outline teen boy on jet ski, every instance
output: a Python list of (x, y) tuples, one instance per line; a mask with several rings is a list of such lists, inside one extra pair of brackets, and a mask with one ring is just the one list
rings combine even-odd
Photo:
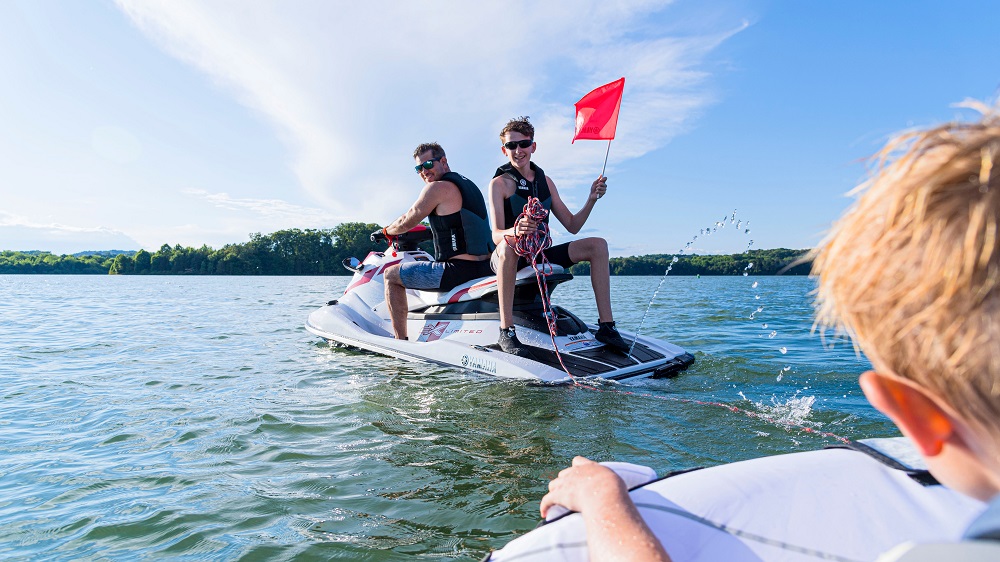
[[(554, 183), (530, 158), (536, 148), (534, 140), (534, 128), (526, 116), (508, 121), (500, 133), (501, 149), (510, 162), (497, 169), (489, 188), (493, 240), (497, 245), (490, 264), (497, 275), (500, 310), (500, 333), (498, 344), (505, 352), (528, 356), (527, 346), (517, 339), (513, 319), (513, 303), (516, 272), (529, 264), (524, 258), (520, 258), (504, 239), (534, 231), (538, 225), (532, 219), (525, 217), (518, 218), (529, 196), (537, 197), (542, 204), (572, 234), (579, 232), (588, 218), (596, 203), (607, 191), (606, 177), (600, 176), (592, 184), (589, 196), (583, 207), (574, 215), (561, 199)], [(549, 262), (567, 268), (580, 261), (589, 261), (591, 265), (591, 278), (599, 315), (599, 330), (596, 335), (597, 340), (622, 352), (627, 352), (629, 348), (616, 329), (611, 310), (608, 245), (604, 238), (590, 237), (551, 247), (544, 252)]]
[(471, 180), (450, 170), (445, 151), (436, 143), (424, 143), (414, 150), (415, 169), (426, 184), (409, 210), (380, 232), (388, 239), (409, 231), (427, 217), (433, 235), (435, 262), (414, 262), (388, 267), (385, 271), (385, 294), (396, 339), (407, 339), (406, 319), (408, 310), (406, 288), (436, 291), (446, 291), (470, 280), (492, 274), (488, 260), (494, 248), (484, 199), (480, 190)]

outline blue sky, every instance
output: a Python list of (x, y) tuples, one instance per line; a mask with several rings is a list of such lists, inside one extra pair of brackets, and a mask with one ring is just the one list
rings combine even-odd
[[(485, 188), (494, 168), (503, 162), (496, 133), (509, 117), (528, 114), (536, 125), (537, 161), (553, 178), (572, 210), (578, 208), (604, 160), (605, 142), (571, 143), (574, 102), (592, 88), (625, 75), (627, 80), (617, 137), (610, 147), (609, 194), (601, 200), (581, 234), (606, 236), (614, 255), (673, 253), (692, 242), (688, 252), (738, 252), (746, 248), (811, 247), (850, 201), (843, 195), (865, 175), (865, 159), (896, 131), (969, 115), (952, 105), (968, 98), (993, 101), (1000, 83), (994, 37), (1000, 2), (968, 2), (622, 1), (536, 2), (234, 2), (169, 0), (74, 2), (6, 0), (0, 8), (0, 249), (68, 251), (157, 248), (163, 243), (214, 247), (246, 241), (250, 232), (329, 227), (344, 221), (389, 222), (405, 210), (422, 187), (409, 157), (415, 145), (434, 139), (446, 147), (452, 167)], [(741, 226), (703, 233), (735, 210)]]

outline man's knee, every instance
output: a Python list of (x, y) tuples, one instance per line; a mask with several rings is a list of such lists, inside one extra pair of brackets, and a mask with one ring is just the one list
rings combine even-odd
[(400, 273), (400, 266), (398, 264), (387, 267), (384, 271), (384, 278), (387, 286), (394, 285), (403, 286)]

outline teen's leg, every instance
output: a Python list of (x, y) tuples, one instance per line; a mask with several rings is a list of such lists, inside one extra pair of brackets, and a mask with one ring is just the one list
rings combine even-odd
[(574, 241), (569, 244), (568, 250), (569, 258), (575, 263), (583, 261), (589, 261), (590, 265), (592, 285), (599, 315), (599, 322), (613, 322), (610, 294), (610, 273), (608, 244), (605, 239), (597, 237), (591, 237)]
[(504, 242), (498, 246), (496, 250), (499, 260), (497, 271), (498, 294), (501, 328), (508, 328), (514, 325), (513, 312), (513, 302), (518, 260), (519, 256)]

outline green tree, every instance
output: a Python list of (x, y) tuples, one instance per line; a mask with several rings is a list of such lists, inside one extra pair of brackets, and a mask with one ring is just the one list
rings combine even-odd
[(109, 269), (108, 273), (112, 275), (133, 273), (134, 269), (134, 265), (133, 260), (130, 256), (123, 254), (118, 254), (114, 259)]
[(143, 249), (137, 252), (133, 257), (134, 273), (141, 274), (146, 274), (150, 272), (151, 266), (151, 254)]

